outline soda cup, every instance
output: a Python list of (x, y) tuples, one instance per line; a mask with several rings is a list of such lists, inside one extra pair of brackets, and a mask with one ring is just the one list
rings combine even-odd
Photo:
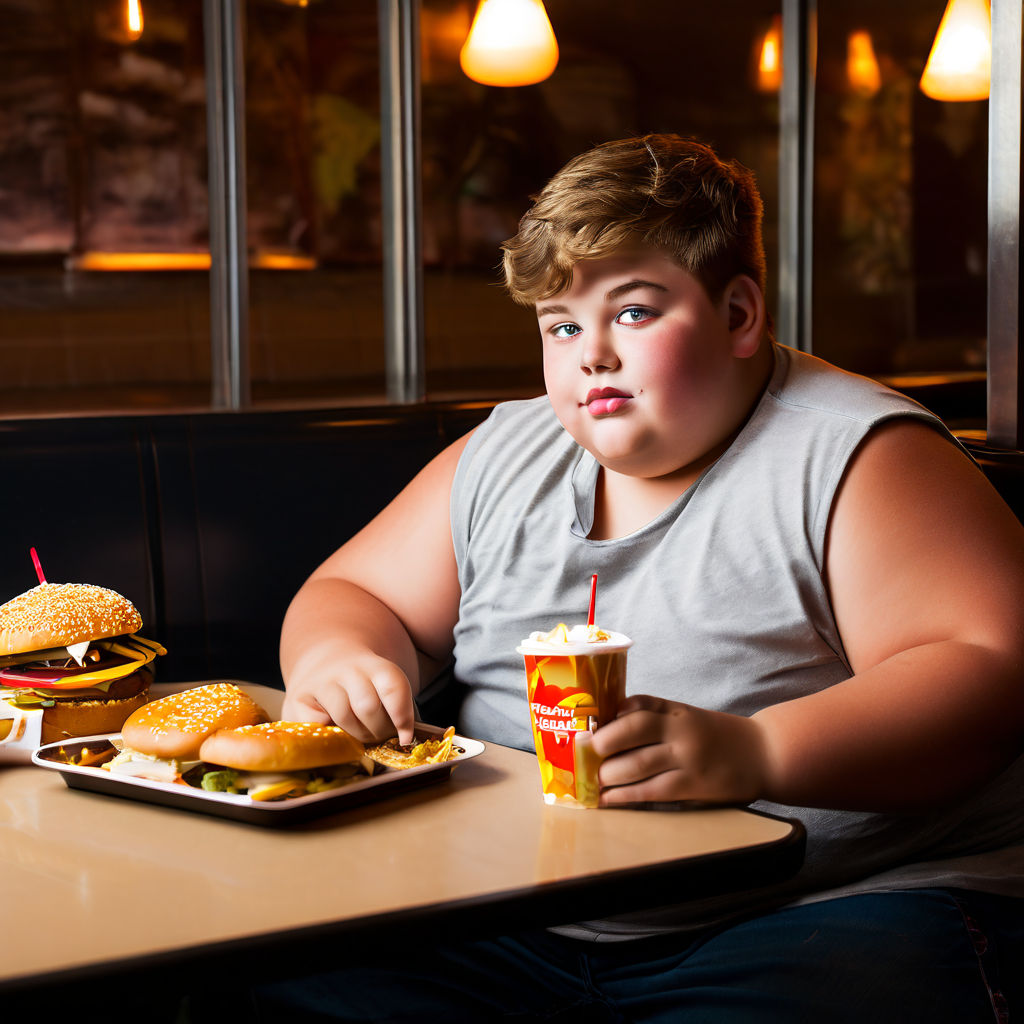
[(568, 627), (561, 623), (548, 633), (534, 633), (516, 648), (524, 659), (533, 736), (539, 764), (544, 802), (590, 808), (598, 806), (600, 759), (594, 754), (590, 743), (592, 731), (614, 718), (625, 695), (627, 650), (633, 641), (621, 634), (608, 632), (593, 626)]

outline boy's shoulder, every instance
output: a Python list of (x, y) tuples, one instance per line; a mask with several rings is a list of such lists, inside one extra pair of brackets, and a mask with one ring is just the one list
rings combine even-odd
[(875, 380), (840, 368), (816, 356), (781, 345), (776, 345), (776, 368), (766, 392), (781, 406), (864, 422), (872, 422), (895, 415), (909, 415), (935, 419), (933, 415), (916, 401)]
[(549, 443), (553, 438), (563, 434), (568, 438), (546, 394), (534, 398), (509, 400), (497, 403), (474, 434), (473, 441), (478, 445), (495, 436), (506, 437), (511, 436), (521, 439), (523, 443)]
[(451, 489), (453, 521), (457, 537), (459, 525), (475, 514), (493, 514), (504, 506), (510, 493), (520, 496), (550, 494), (572, 473), (583, 452), (558, 420), (546, 395), (534, 399), (509, 401), (498, 404), (471, 436), (459, 459)]

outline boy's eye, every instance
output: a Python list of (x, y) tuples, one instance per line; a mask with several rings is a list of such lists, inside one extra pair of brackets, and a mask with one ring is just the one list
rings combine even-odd
[(656, 316), (653, 311), (642, 307), (629, 307), (621, 312), (616, 318), (616, 323), (624, 324), (628, 325), (641, 323)]
[(556, 325), (550, 329), (551, 335), (556, 338), (561, 339), (571, 338), (580, 333), (581, 329), (577, 324), (571, 323), (562, 323)]

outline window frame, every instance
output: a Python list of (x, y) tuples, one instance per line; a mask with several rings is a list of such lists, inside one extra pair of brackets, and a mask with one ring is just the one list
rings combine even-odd
[[(384, 314), (388, 400), (397, 405), (425, 402), (425, 351), (421, 246), (419, 0), (377, 0), (381, 67), (385, 309)], [(217, 409), (241, 409), (252, 405), (248, 358), (248, 268), (245, 238), (246, 212), (244, 114), (244, 0), (203, 0), (208, 99), (211, 254), (210, 294), (211, 316), (212, 404)], [(987, 437), (991, 446), (1019, 451), (1024, 443), (1021, 342), (1021, 237), (1022, 15), (1019, 0), (991, 0), (993, 48), (989, 117)], [(817, 0), (782, 0), (784, 61), (780, 106), (779, 340), (807, 352), (812, 352), (814, 134), (813, 130)]]

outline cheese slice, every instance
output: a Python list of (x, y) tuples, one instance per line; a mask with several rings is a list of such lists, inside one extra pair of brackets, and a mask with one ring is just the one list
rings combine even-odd
[(162, 782), (175, 782), (185, 773), (200, 762), (196, 760), (165, 759), (143, 753), (124, 747), (116, 756), (101, 767), (115, 775), (139, 778)]

